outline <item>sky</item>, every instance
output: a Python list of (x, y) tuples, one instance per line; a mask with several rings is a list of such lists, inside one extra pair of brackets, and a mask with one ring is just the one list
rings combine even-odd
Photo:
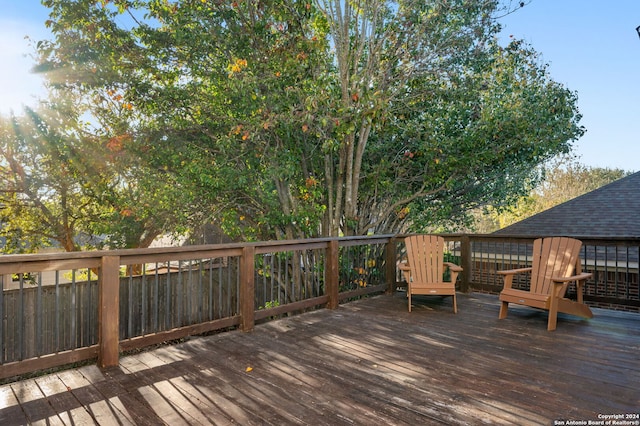
[[(583, 117), (581, 123), (587, 130), (586, 135), (576, 142), (574, 152), (580, 162), (591, 167), (618, 168), (630, 171), (640, 171), (640, 38), (635, 30), (640, 24), (640, 0), (597, 1), (593, 0), (531, 0), (524, 7), (500, 20), (503, 27), (501, 38), (506, 43), (511, 35), (528, 43), (542, 55), (542, 60), (549, 64), (550, 77), (578, 94), (578, 107)], [(36, 41), (48, 38), (49, 34), (44, 24), (49, 12), (38, 0), (0, 0), (0, 114), (6, 115), (11, 110), (19, 114), (23, 105), (35, 105), (37, 96), (43, 93), (41, 78), (29, 72), (33, 65), (32, 50), (25, 35)]]

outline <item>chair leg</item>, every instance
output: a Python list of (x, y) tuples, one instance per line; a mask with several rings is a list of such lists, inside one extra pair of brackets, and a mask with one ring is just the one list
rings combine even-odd
[(550, 301), (550, 306), (548, 316), (548, 325), (547, 330), (550, 331), (554, 331), (556, 328), (557, 324), (558, 302), (558, 298), (554, 297), (552, 297)]
[(411, 297), (411, 292), (409, 291), (407, 292), (408, 302), (408, 311), (411, 312), (411, 302), (412, 304)]
[(501, 302), (501, 306), (499, 314), (499, 319), (503, 319), (507, 317), (508, 306), (509, 302), (503, 301)]
[(547, 330), (549, 331), (553, 331), (556, 329), (557, 323), (557, 312), (553, 315), (550, 311), (549, 313), (548, 325)]
[(454, 293), (453, 298), (453, 308), (454, 314), (457, 314), (457, 307), (456, 296)]

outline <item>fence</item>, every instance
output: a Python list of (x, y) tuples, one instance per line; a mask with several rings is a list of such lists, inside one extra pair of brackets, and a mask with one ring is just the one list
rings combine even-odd
[[(234, 328), (251, 331), (255, 323), (320, 307), (336, 308), (340, 302), (376, 293), (393, 291), (403, 283), (396, 266), (403, 254), (402, 236), (376, 236), (339, 238), (92, 252), (0, 256), (0, 277), (3, 290), (0, 294), (0, 379), (75, 362), (96, 359), (101, 366), (116, 365), (121, 352), (195, 335)], [(584, 239), (583, 269), (595, 275), (587, 282), (585, 300), (593, 306), (640, 311), (638, 292), (638, 257), (639, 239)], [(495, 271), (528, 265), (532, 238), (479, 235), (445, 234), (451, 259), (465, 268), (458, 281), (458, 290), (465, 292), (471, 290), (497, 293), (503, 286)], [(526, 278), (515, 283), (526, 288)]]

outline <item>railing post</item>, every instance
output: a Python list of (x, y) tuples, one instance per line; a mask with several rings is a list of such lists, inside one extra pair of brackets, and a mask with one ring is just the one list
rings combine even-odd
[(242, 255), (240, 261), (240, 310), (241, 322), (240, 327), (242, 331), (247, 332), (253, 330), (255, 323), (255, 250), (253, 246), (245, 246), (242, 250)]
[(396, 272), (397, 240), (394, 236), (385, 246), (385, 279), (388, 285), (387, 294), (394, 294), (397, 285), (396, 280)]
[(120, 279), (119, 275), (120, 261), (119, 256), (103, 256), (101, 260), (99, 295), (98, 331), (99, 335), (99, 342), (98, 365), (103, 368), (117, 366), (119, 362), (119, 290)]
[(325, 272), (326, 292), (329, 298), (327, 305), (327, 309), (336, 309), (339, 304), (339, 243), (337, 239), (329, 241), (326, 253), (326, 259), (327, 265)]
[(472, 266), (473, 264), (472, 259), (471, 244), (469, 236), (465, 234), (461, 238), (461, 260), (463, 271), (461, 275), (460, 290), (465, 293), (469, 291), (470, 287), (472, 272)]

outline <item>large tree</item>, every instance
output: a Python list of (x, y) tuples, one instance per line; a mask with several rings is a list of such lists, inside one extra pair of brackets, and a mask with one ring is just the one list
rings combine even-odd
[(570, 149), (570, 142), (582, 134), (574, 94), (551, 80), (536, 53), (520, 41), (514, 40), (505, 48), (499, 46), (495, 38), (498, 30), (497, 15), (511, 12), (508, 6), (500, 7), (497, 1), (460, 0), (456, 1), (357, 2), (321, 1), (335, 43), (342, 109), (348, 112), (349, 130), (339, 137), (338, 160), (333, 162), (335, 179), (328, 180), (335, 192), (334, 228), (343, 223), (354, 232), (396, 232), (406, 224), (419, 229), (446, 224), (460, 224), (474, 206), (504, 201), (528, 190), (537, 178), (535, 165)]
[(553, 81), (533, 50), (518, 40), (503, 48), (497, 44), (498, 14), (510, 11), (493, 0), (415, 1), (300, 1), (272, 0), (243, 2), (143, 0), (91, 1), (44, 0), (51, 9), (50, 27), (56, 39), (40, 44), (41, 70), (47, 71), (56, 90), (72, 92), (85, 99), (103, 137), (123, 142), (117, 147), (146, 165), (138, 173), (160, 170), (192, 199), (176, 198), (167, 207), (197, 221), (216, 220), (229, 232), (248, 238), (293, 238), (326, 235), (397, 232), (411, 226), (423, 228), (441, 223), (459, 224), (473, 207), (504, 201), (529, 189), (537, 177), (535, 165), (570, 149), (572, 141), (581, 135), (575, 94)]

